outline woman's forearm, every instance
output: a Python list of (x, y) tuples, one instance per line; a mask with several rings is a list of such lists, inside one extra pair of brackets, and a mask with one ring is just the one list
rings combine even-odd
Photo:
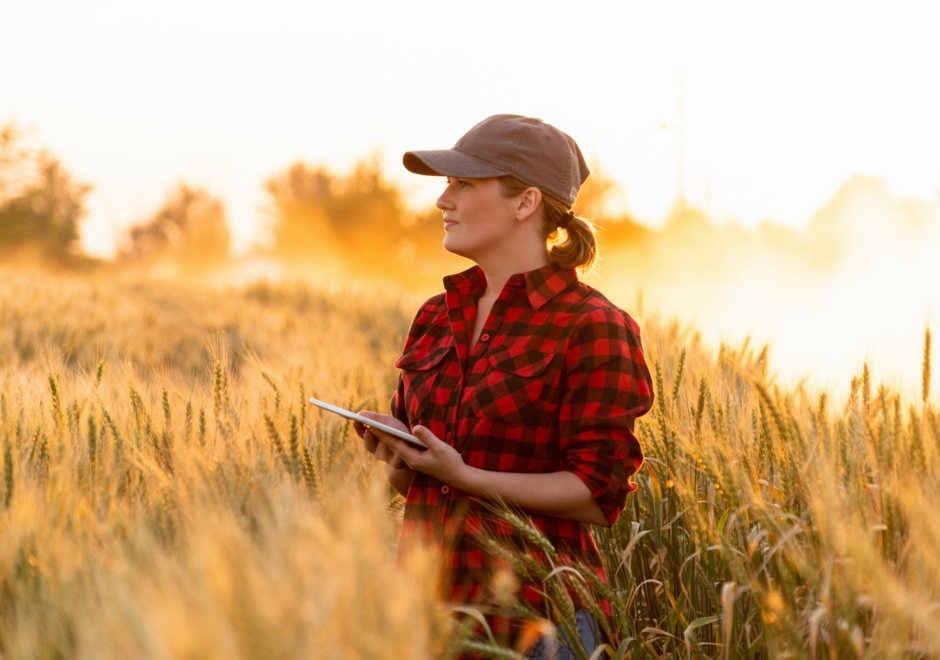
[(509, 504), (534, 512), (607, 527), (610, 523), (592, 496), (588, 487), (577, 475), (569, 471), (550, 473), (520, 473), (491, 471), (467, 466), (454, 486), (468, 493), (488, 498), (499, 499)]
[(587, 485), (574, 472), (534, 473), (502, 472), (485, 470), (469, 466), (455, 448), (441, 440), (425, 427), (419, 425), (412, 428), (412, 432), (427, 445), (427, 449), (420, 451), (405, 441), (381, 431), (373, 431), (378, 439), (409, 466), (411, 470), (386, 468), (387, 477), (397, 490), (404, 494), (411, 482), (414, 470), (418, 470), (465, 492), (486, 498), (499, 499), (507, 503), (527, 510), (560, 518), (609, 527), (609, 522), (593, 498)]

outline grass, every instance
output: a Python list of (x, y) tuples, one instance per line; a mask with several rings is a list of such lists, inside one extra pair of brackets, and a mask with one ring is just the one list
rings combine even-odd
[[(76, 279), (0, 272), (0, 436), (3, 469), (0, 504), (0, 658), (302, 658), (447, 657), (464, 647), (515, 658), (468, 632), (433, 602), (432, 557), (396, 561), (395, 545), (401, 505), (341, 418), (320, 414), (304, 404), (309, 395), (356, 408), (384, 409), (397, 377), (393, 366), (417, 301), (352, 290), (327, 293), (300, 284), (219, 289), (156, 281)], [(616, 604), (605, 658), (904, 658), (940, 656), (940, 416), (930, 397), (930, 337), (910, 355), (923, 363), (922, 397), (910, 402), (872, 381), (864, 364), (844, 405), (829, 394), (782, 388), (767, 369), (767, 352), (745, 345), (708, 352), (680, 325), (647, 324), (643, 340), (656, 381), (657, 405), (637, 426), (648, 460), (638, 477), (639, 489), (614, 528), (594, 530), (611, 580), (606, 595)], [(572, 609), (564, 585), (579, 589), (590, 573), (533, 566), (516, 556), (522, 567), (543, 575), (563, 626)], [(526, 518), (506, 512), (508, 522), (525, 528)]]

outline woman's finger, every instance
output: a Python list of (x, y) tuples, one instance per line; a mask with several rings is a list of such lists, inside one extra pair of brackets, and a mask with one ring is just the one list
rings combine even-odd
[(401, 469), (405, 467), (405, 463), (401, 457), (396, 454), (392, 454), (392, 455), (387, 463), (395, 469)]
[(376, 437), (371, 431), (367, 429), (364, 432), (362, 436), (364, 446), (367, 451), (373, 454), (375, 454), (380, 443)]
[(360, 411), (359, 414), (363, 417), (370, 420), (384, 424), (405, 432), (409, 432), (409, 427), (396, 418), (388, 415), (379, 414), (372, 411)]
[(425, 450), (418, 450), (409, 443), (398, 438), (378, 431), (376, 435), (387, 449), (390, 455), (397, 456), (401, 462), (401, 467), (407, 466), (412, 469), (415, 469), (422, 465), (421, 456)]
[(377, 446), (374, 453), (378, 461), (389, 463), (390, 453), (388, 449), (384, 443), (378, 442)]
[(379, 445), (376, 450), (375, 454), (377, 459), (388, 464), (395, 469), (400, 469), (406, 464), (400, 456), (399, 456), (389, 447), (385, 443), (379, 442)]

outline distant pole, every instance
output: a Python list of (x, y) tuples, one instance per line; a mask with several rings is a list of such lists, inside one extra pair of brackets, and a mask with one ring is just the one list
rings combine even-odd
[(677, 90), (677, 120), (676, 124), (677, 138), (676, 142), (677, 154), (677, 191), (680, 208), (684, 208), (686, 200), (685, 189), (685, 127), (684, 104), (684, 70), (680, 67), (678, 71)]
[(674, 129), (676, 138), (676, 187), (677, 203), (680, 210), (684, 209), (686, 204), (685, 183), (685, 124), (684, 101), (684, 70), (680, 67), (677, 72), (677, 104), (676, 117), (674, 121), (660, 124), (660, 128), (666, 130)]

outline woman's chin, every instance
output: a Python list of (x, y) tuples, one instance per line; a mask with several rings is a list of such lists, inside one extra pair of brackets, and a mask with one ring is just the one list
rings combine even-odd
[(466, 251), (459, 240), (454, 237), (446, 234), (443, 241), (443, 248), (450, 253), (465, 257), (467, 256)]

